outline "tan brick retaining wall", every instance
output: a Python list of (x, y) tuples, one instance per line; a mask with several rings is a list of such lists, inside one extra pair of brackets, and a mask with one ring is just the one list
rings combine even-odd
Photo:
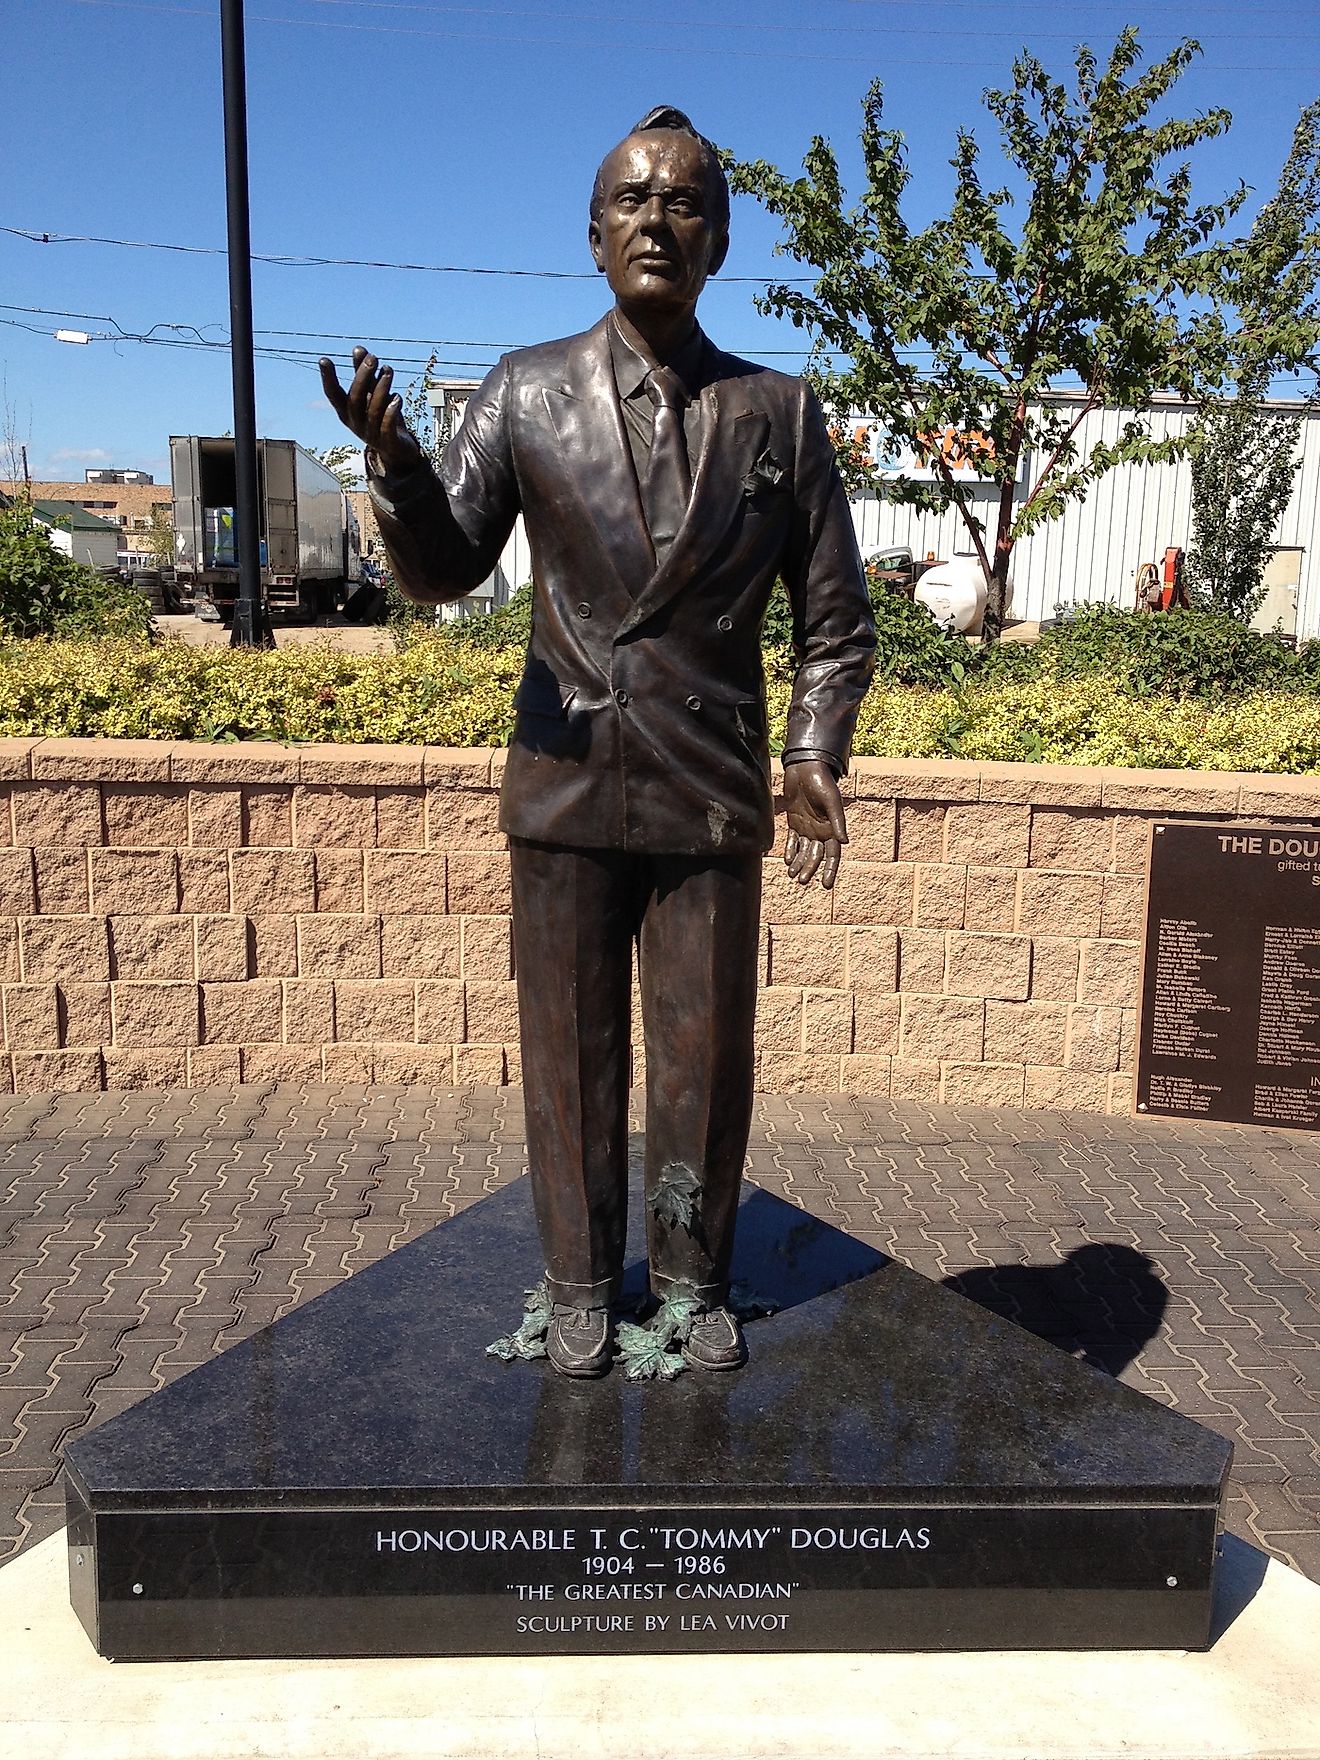
[[(495, 814), (502, 753), (412, 748), (0, 740), (0, 959), (5, 1044), (0, 1089), (85, 1089), (243, 1081), (517, 1082), (519, 1073), (506, 857)], [(1129, 1106), (1148, 826), (1158, 816), (1320, 819), (1320, 779), (915, 761), (859, 760), (849, 781), (851, 842), (834, 894), (790, 882), (777, 855), (766, 864), (758, 1079), (769, 1091), (861, 1091), (950, 1103), (1124, 1110)]]

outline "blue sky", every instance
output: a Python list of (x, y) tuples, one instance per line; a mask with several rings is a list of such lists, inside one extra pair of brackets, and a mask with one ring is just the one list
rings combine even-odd
[[(410, 0), (246, 0), (253, 251), (474, 268), (555, 271), (568, 279), (255, 264), (254, 301), (259, 344), (347, 356), (353, 336), (375, 343), (408, 380), (434, 343), (448, 372), (477, 378), (502, 349), (573, 331), (593, 322), (609, 298), (586, 253), (585, 228), (590, 179), (603, 152), (654, 102), (676, 103), (721, 145), (796, 168), (813, 132), (828, 135), (850, 168), (862, 94), (872, 76), (885, 80), (889, 120), (906, 133), (913, 170), (910, 217), (920, 224), (947, 198), (955, 127), (974, 126), (988, 151), (995, 136), (979, 94), (1008, 80), (1013, 53), (1025, 45), (1061, 74), (1081, 40), (1104, 52), (1123, 23), (1137, 23), (1151, 59), (1191, 34), (1205, 53), (1175, 93), (1179, 114), (1227, 104), (1236, 118), (1230, 136), (1203, 149), (1195, 164), (1198, 195), (1209, 200), (1242, 179), (1269, 194), (1301, 107), (1320, 92), (1320, 7), (1315, 1), (1017, 5), (995, 0), (677, 0), (645, 7), (602, 0)], [(5, 228), (212, 248), (225, 245), (218, 4), (203, 0), (9, 0), (5, 33)], [(86, 464), (138, 465), (166, 479), (170, 432), (221, 432), (233, 423), (227, 354), (128, 342), (56, 343), (55, 327), (193, 339), (228, 335), (225, 256), (28, 240), (0, 231), (0, 302), (77, 315), (0, 310), (0, 367), (9, 428), (28, 447), (34, 476), (79, 478)], [(748, 277), (775, 275), (775, 225), (746, 199), (735, 202), (731, 259), (703, 300), (702, 322), (721, 345), (792, 368), (798, 336), (756, 313)], [(343, 438), (308, 361), (257, 361), (259, 429), (319, 447)]]

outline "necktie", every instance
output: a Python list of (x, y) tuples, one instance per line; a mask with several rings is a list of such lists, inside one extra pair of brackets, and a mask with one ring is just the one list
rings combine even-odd
[(673, 542), (686, 513), (692, 487), (683, 418), (687, 400), (681, 381), (671, 368), (658, 367), (648, 375), (647, 388), (654, 405), (654, 431), (643, 491), (644, 509), (652, 541), (658, 556)]

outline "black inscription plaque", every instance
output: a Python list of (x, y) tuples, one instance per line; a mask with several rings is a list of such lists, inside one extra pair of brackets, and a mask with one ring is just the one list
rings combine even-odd
[(1155, 824), (1152, 836), (1138, 1051), (1136, 1105), (1139, 1112), (1212, 1121), (1320, 1129), (1320, 827), (1175, 822)]
[(112, 1658), (981, 1648), (1200, 1647), (1208, 1641), (1217, 1519), (1231, 1448), (1220, 1438), (777, 1198), (749, 1189), (741, 1205), (736, 1273), (781, 1310), (749, 1328), (750, 1365), (736, 1375), (690, 1373), (671, 1383), (569, 1382), (540, 1363), (500, 1364), (483, 1347), (509, 1320), (491, 1264), (536, 1262), (529, 1185), (521, 1179), (71, 1444), (65, 1455), (72, 1601), (99, 1651)]

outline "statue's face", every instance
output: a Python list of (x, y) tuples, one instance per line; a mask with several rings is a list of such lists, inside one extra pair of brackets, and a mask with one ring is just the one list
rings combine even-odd
[(622, 309), (671, 313), (693, 308), (708, 276), (717, 271), (727, 251), (727, 234), (713, 221), (702, 146), (696, 139), (671, 129), (630, 136), (613, 150), (603, 165), (604, 206), (598, 221), (593, 219), (589, 231), (591, 249)]

